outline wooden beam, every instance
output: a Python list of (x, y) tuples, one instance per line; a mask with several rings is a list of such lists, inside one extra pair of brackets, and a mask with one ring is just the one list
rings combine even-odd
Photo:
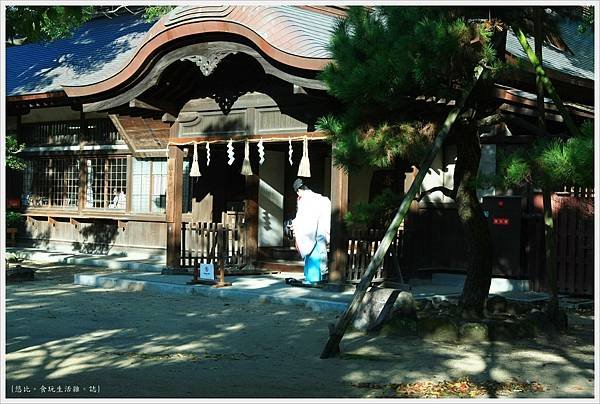
[[(538, 115), (537, 111), (529, 108), (516, 106), (510, 104), (504, 103), (498, 108), (502, 111), (512, 112), (523, 115), (532, 116), (536, 117)], [(546, 119), (558, 122), (563, 122), (563, 119), (561, 115), (546, 113), (545, 116)]]
[(225, 144), (230, 138), (234, 141), (239, 141), (248, 139), (250, 141), (257, 141), (261, 139), (266, 142), (274, 138), (281, 142), (286, 141), (290, 138), (299, 141), (305, 136), (310, 140), (323, 140), (328, 138), (326, 132), (314, 131), (312, 132), (294, 132), (286, 133), (264, 134), (258, 134), (218, 135), (195, 136), (185, 137), (174, 137), (173, 135), (168, 139), (169, 143), (179, 145), (193, 143), (191, 142), (221, 141)]
[(126, 220), (121, 220), (119, 219), (117, 220), (118, 228), (123, 230), (124, 231), (125, 231), (128, 223)]
[(75, 228), (75, 229), (79, 230), (81, 225), (81, 223), (75, 219), (71, 217), (70, 219), (69, 217), (69, 221)]
[(345, 272), (347, 261), (347, 236), (345, 227), (343, 221), (344, 216), (348, 209), (348, 173), (335, 165), (332, 157), (331, 166), (331, 201), (332, 205), (331, 220), (331, 231), (330, 248), (332, 259), (329, 270), (328, 281), (328, 287), (341, 289), (345, 279)]
[(146, 109), (156, 111), (162, 111), (161, 109), (146, 102), (142, 101), (138, 99), (134, 99), (129, 101), (129, 107), (131, 108), (135, 108)]
[(167, 190), (166, 212), (167, 226), (167, 260), (166, 264), (169, 269), (180, 269), (181, 230), (183, 181), (183, 151), (177, 146), (169, 146), (168, 155)]
[[(497, 98), (512, 102), (538, 108), (538, 101), (512, 93), (508, 89), (496, 88), (494, 90), (494, 94)], [(587, 118), (593, 119), (594, 117), (593, 109), (589, 106), (579, 105), (567, 102), (564, 104), (569, 107), (570, 112), (576, 115)], [(544, 109), (557, 112), (558, 108), (552, 103), (544, 103)]]

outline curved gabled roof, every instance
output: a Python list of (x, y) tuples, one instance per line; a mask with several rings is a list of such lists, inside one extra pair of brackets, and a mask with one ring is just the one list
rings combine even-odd
[(270, 59), (285, 66), (306, 71), (320, 71), (331, 60), (327, 47), (331, 33), (335, 26), (337, 17), (294, 6), (187, 6), (178, 7), (158, 21), (148, 32), (127, 64), (117, 73), (99, 82), (84, 86), (63, 86), (69, 96), (85, 97), (111, 90), (141, 74), (147, 64), (157, 53), (159, 49), (164, 49), (170, 43), (182, 41), (201, 34), (224, 34), (237, 36), (252, 43), (260, 52)]
[(152, 25), (144, 21), (140, 16), (128, 14), (109, 18), (95, 18), (76, 29), (71, 37), (50, 42), (42, 42), (9, 47), (6, 48), (6, 96), (13, 96), (57, 92), (62, 92), (62, 85), (88, 85), (105, 79), (119, 72), (132, 56)]
[[(567, 19), (563, 19), (557, 24), (561, 38), (568, 46), (571, 51), (561, 50), (545, 42), (542, 47), (543, 63), (545, 68), (550, 68), (559, 72), (572, 76), (590, 80), (594, 80), (594, 37), (593, 33), (580, 33), (578, 30), (578, 23)], [(507, 34), (506, 47), (506, 51), (521, 59), (528, 60), (526, 55), (513, 31), (509, 30)], [(534, 38), (531, 36), (527, 36), (527, 40), (532, 48), (534, 48)]]

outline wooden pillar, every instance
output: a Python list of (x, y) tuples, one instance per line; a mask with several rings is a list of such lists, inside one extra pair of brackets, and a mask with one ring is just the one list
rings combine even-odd
[(331, 201), (332, 205), (331, 220), (331, 234), (330, 241), (331, 263), (329, 268), (328, 283), (328, 289), (342, 289), (345, 282), (345, 270), (347, 262), (347, 236), (343, 218), (348, 209), (348, 173), (335, 166), (332, 157), (331, 176)]
[(246, 260), (247, 268), (252, 268), (253, 264), (256, 260), (258, 255), (258, 215), (259, 209), (258, 205), (259, 183), (259, 175), (252, 175), (244, 177), (246, 182), (245, 187), (246, 198), (245, 203), (245, 213), (246, 241)]
[(167, 234), (167, 260), (166, 258), (167, 272), (171, 273), (180, 268), (182, 211), (183, 181), (183, 150), (175, 145), (170, 145), (168, 149), (167, 193), (166, 208)]

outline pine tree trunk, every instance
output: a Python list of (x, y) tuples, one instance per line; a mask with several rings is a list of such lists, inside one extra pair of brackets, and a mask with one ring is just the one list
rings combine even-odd
[(552, 212), (551, 197), (551, 191), (544, 187), (543, 192), (544, 226), (545, 246), (545, 259), (548, 276), (548, 283), (550, 294), (550, 299), (547, 312), (548, 317), (556, 324), (558, 323), (558, 294), (557, 279), (556, 256), (554, 221)]
[[(330, 330), (330, 336), (321, 354), (321, 359), (329, 358), (336, 355), (340, 352), (339, 344), (347, 328), (357, 311), (369, 287), (377, 269), (381, 264), (394, 237), (400, 225), (406, 216), (407, 212), (436, 156), (440, 152), (445, 141), (448, 136), (453, 125), (469, 99), (484, 70), (483, 66), (479, 65), (474, 68), (474, 78), (465, 92), (457, 107), (450, 111), (446, 119), (437, 134), (429, 152), (420, 165), (418, 174), (403, 199), (383, 238), (362, 277), (357, 287), (352, 300), (335, 325)], [(476, 146), (479, 147), (476, 137)], [(476, 167), (479, 165), (477, 160)]]
[(464, 318), (481, 318), (484, 314), (484, 308), (491, 282), (492, 272), (492, 242), (488, 225), (477, 197), (475, 180), (477, 175), (481, 154), (481, 150), (476, 127), (472, 124), (461, 127), (458, 133), (457, 150), (457, 166), (455, 172), (455, 184), (458, 184), (456, 198), (458, 216), (464, 230), (467, 247), (468, 265), (467, 274), (463, 288), (461, 299), (462, 313)]

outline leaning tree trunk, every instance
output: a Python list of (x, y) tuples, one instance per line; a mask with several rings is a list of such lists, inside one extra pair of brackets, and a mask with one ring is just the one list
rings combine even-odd
[(543, 68), (541, 63), (527, 41), (525, 35), (521, 29), (516, 29), (515, 32), (518, 40), (526, 54), (530, 62), (534, 67), (535, 72), (539, 80), (542, 84), (548, 94), (552, 99), (560, 114), (563, 118), (569, 132), (572, 136), (576, 136), (580, 134), (580, 132), (563, 103), (562, 100), (554, 87), (551, 81), (547, 76)]
[(468, 261), (467, 274), (463, 288), (461, 299), (462, 313), (465, 318), (481, 318), (484, 313), (484, 307), (491, 283), (492, 271), (492, 242), (489, 228), (476, 193), (476, 179), (481, 155), (481, 151), (476, 126), (473, 123), (461, 126), (457, 136), (457, 166), (455, 171), (456, 197), (458, 216), (464, 230), (468, 253), (467, 252)]

